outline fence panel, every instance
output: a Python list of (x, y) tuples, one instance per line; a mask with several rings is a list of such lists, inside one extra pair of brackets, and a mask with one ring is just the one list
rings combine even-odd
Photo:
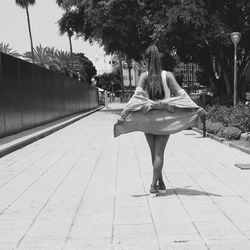
[(3, 55), (1, 60), (2, 64), (2, 69), (3, 91), (3, 95), (4, 93), (3, 100), (4, 104), (3, 105), (5, 112), (5, 130), (7, 134), (18, 132), (22, 130), (22, 107), (21, 92), (21, 88), (19, 74), (19, 67), (17, 58), (6, 56), (8, 55)]
[(34, 110), (35, 124), (38, 125), (43, 123), (46, 121), (45, 118), (45, 80), (46, 82), (45, 74), (45, 70), (42, 68), (35, 66), (37, 65), (32, 65), (32, 81), (34, 88)]
[(97, 89), (86, 84), (70, 78), (61, 74), (58, 72), (54, 72), (5, 54), (0, 53), (0, 137), (4, 137), (45, 123), (71, 114), (84, 111), (98, 107)]
[(4, 103), (3, 98), (4, 97), (3, 90), (2, 71), (1, 62), (1, 55), (0, 58), (0, 136), (5, 136), (5, 118), (4, 105), (3, 107)]
[(35, 88), (33, 88), (33, 77), (32, 70), (30, 70), (30, 64), (26, 62), (24, 62), (19, 64), (20, 74), (21, 91), (22, 105), (22, 115), (23, 125), (22, 129), (24, 130), (30, 127), (31, 126), (35, 126), (35, 112), (36, 108), (35, 97), (36, 99), (35, 92)]

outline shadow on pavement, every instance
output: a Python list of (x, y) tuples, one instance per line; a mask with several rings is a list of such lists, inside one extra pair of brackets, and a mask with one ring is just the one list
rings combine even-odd
[[(194, 196), (198, 196), (202, 195), (207, 196), (212, 196), (221, 197), (222, 195), (215, 194), (213, 193), (205, 192), (197, 190), (184, 188), (176, 188), (172, 189), (167, 189), (167, 192), (165, 193), (160, 193), (156, 196), (166, 196), (177, 195)], [(131, 195), (131, 197), (136, 198), (145, 197), (143, 196), (147, 196), (150, 194), (143, 194), (139, 195)]]

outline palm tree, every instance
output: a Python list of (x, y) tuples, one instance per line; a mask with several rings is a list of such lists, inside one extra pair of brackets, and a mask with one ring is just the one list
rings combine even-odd
[(19, 57), (20, 56), (18, 52), (17, 51), (12, 49), (8, 43), (6, 44), (2, 42), (0, 44), (0, 52), (16, 57)]
[(29, 32), (31, 46), (32, 60), (34, 64), (34, 58), (33, 43), (31, 31), (30, 20), (28, 7), (35, 4), (36, 0), (15, 0), (17, 5), (26, 10), (27, 19)]
[[(59, 31), (61, 35), (65, 35), (63, 34), (67, 33), (69, 40), (70, 47), (70, 51), (71, 55), (73, 54), (72, 43), (72, 39), (73, 33), (71, 29), (70, 31), (70, 28), (61, 21), (63, 20), (59, 20)], [(67, 15), (69, 11), (69, 6), (70, 6), (67, 0), (56, 0), (56, 2), (60, 8), (61, 7), (64, 11), (65, 9), (65, 15)]]
[(28, 61), (32, 61), (38, 65), (44, 67), (48, 69), (50, 68), (51, 56), (50, 58), (49, 51), (50, 49), (48, 47), (44, 47), (44, 49), (40, 44), (39, 46), (35, 46), (37, 47), (33, 49), (33, 56), (31, 52), (25, 52), (23, 55), (23, 57), (27, 59)]
[(56, 63), (59, 70), (61, 72), (66, 75), (70, 75), (71, 71), (72, 71), (71, 64), (71, 54), (68, 52), (61, 50), (57, 50), (56, 52), (55, 59), (55, 63)]

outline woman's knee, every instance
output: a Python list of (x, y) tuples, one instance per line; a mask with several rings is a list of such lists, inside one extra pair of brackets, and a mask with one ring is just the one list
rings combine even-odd
[(155, 156), (162, 157), (163, 157), (165, 149), (169, 136), (157, 136), (155, 137), (155, 141), (154, 148)]
[(154, 156), (155, 162), (159, 163), (157, 164), (163, 163), (164, 159), (164, 154), (155, 154)]

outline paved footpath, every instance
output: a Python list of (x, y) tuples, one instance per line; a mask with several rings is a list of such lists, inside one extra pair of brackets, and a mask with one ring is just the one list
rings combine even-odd
[[(113, 139), (113, 124), (117, 116), (117, 109), (107, 109), (95, 113), (26, 147), (12, 153), (0, 159), (0, 249), (54, 249), (109, 250), (201, 250), (205, 249), (218, 250), (250, 250), (250, 171), (240, 169), (234, 166), (235, 163), (250, 163), (250, 156), (235, 149), (206, 138), (190, 129), (171, 136), (166, 151), (166, 160), (164, 168), (164, 176), (167, 186), (167, 194), (154, 198), (149, 197), (148, 192), (152, 175), (149, 150), (143, 133), (132, 133)], [(112, 108), (119, 108), (117, 104)]]

